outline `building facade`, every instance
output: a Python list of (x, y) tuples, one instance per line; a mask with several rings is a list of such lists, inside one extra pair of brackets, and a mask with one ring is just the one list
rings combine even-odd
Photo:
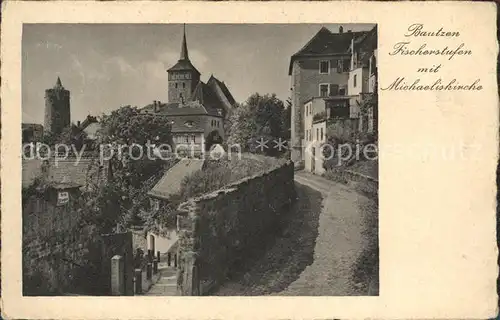
[(71, 122), (70, 107), (70, 92), (64, 88), (59, 76), (54, 87), (45, 91), (45, 108), (44, 131), (54, 134), (60, 134), (65, 128), (69, 127)]
[(235, 105), (235, 100), (226, 85), (212, 75), (206, 83), (200, 80), (200, 73), (190, 61), (188, 51), (185, 28), (184, 29), (180, 57), (177, 63), (167, 70), (168, 74), (168, 102), (164, 103), (156, 100), (143, 108), (141, 112), (158, 116), (166, 117), (170, 123), (174, 143), (176, 147), (185, 146), (189, 149), (193, 148), (197, 151), (208, 149), (213, 145), (222, 143), (226, 139), (224, 129), (224, 121), (226, 113)]
[(290, 58), (289, 73), (291, 80), (292, 114), (291, 132), (292, 160), (299, 166), (304, 166), (306, 170), (321, 174), (324, 170), (322, 165), (322, 161), (318, 160), (321, 145), (327, 140), (327, 128), (332, 127), (341, 134), (348, 136), (361, 131), (368, 132), (376, 131), (377, 113), (373, 108), (362, 108), (364, 101), (376, 93), (376, 76), (377, 30), (375, 26), (371, 31), (353, 32), (349, 30), (345, 32), (341, 26), (336, 34), (325, 28), (321, 28), (317, 34), (300, 50)]

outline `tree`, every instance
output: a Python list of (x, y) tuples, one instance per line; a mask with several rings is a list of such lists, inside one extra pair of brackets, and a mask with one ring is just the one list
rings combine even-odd
[(284, 126), (287, 140), (291, 138), (291, 123), (292, 119), (291, 117), (292, 105), (292, 101), (290, 96), (286, 101), (285, 103), (284, 118)]
[(59, 136), (55, 138), (55, 142), (60, 144), (64, 144), (68, 146), (72, 150), (74, 146), (75, 151), (79, 151), (85, 146), (86, 151), (91, 145), (90, 141), (86, 133), (79, 127), (74, 124), (70, 124), (72, 125), (63, 130)]
[[(228, 142), (231, 145), (237, 144), (241, 146), (242, 150), (276, 156), (285, 151), (285, 148), (278, 149), (275, 144), (279, 139), (286, 140), (287, 132), (285, 121), (285, 109), (282, 101), (277, 98), (275, 94), (269, 95), (270, 94), (262, 95), (255, 93), (248, 98), (246, 102), (234, 110), (230, 120), (231, 126)], [(266, 147), (259, 147), (257, 140), (258, 141), (267, 141)]]
[[(108, 195), (113, 195), (113, 200), (119, 208), (120, 214), (117, 222), (126, 227), (132, 224), (141, 223), (140, 214), (141, 209), (148, 200), (146, 194), (152, 186), (148, 182), (152, 177), (163, 173), (165, 166), (171, 165), (173, 161), (165, 163), (165, 161), (155, 158), (150, 148), (155, 144), (171, 144), (171, 138), (170, 125), (167, 119), (149, 114), (141, 114), (137, 108), (126, 106), (100, 118), (101, 128), (97, 134), (105, 154), (110, 160), (109, 164), (113, 178), (109, 183), (114, 186), (106, 191)], [(95, 151), (95, 157), (102, 156)]]

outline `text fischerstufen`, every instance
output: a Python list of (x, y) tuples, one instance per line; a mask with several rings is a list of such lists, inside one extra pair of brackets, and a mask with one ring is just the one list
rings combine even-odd
[(480, 79), (476, 79), (475, 81), (471, 83), (463, 84), (459, 83), (457, 79), (452, 79), (451, 81), (445, 82), (440, 78), (436, 80), (431, 84), (425, 84), (421, 83), (421, 79), (417, 79), (412, 82), (405, 81), (405, 77), (398, 77), (395, 81), (385, 88), (381, 87), (381, 90), (389, 90), (412, 91), (479, 91), (483, 89), (482, 85), (480, 83)]

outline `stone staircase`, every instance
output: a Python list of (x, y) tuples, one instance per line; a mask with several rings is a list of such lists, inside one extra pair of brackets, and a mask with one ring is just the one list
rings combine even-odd
[(160, 262), (158, 266), (158, 279), (150, 288), (144, 295), (149, 296), (173, 296), (177, 295), (177, 291), (176, 268), (172, 266), (168, 266), (166, 262)]

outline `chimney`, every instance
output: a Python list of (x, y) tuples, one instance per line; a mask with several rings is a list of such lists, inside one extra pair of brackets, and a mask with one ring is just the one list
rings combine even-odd
[(77, 127), (80, 127), (81, 126), (81, 122), (79, 121), (77, 121)]
[(153, 108), (155, 113), (157, 113), (159, 108), (158, 107), (157, 101), (155, 100), (153, 100)]
[(341, 25), (339, 28), (339, 33), (343, 33), (343, 28)]

